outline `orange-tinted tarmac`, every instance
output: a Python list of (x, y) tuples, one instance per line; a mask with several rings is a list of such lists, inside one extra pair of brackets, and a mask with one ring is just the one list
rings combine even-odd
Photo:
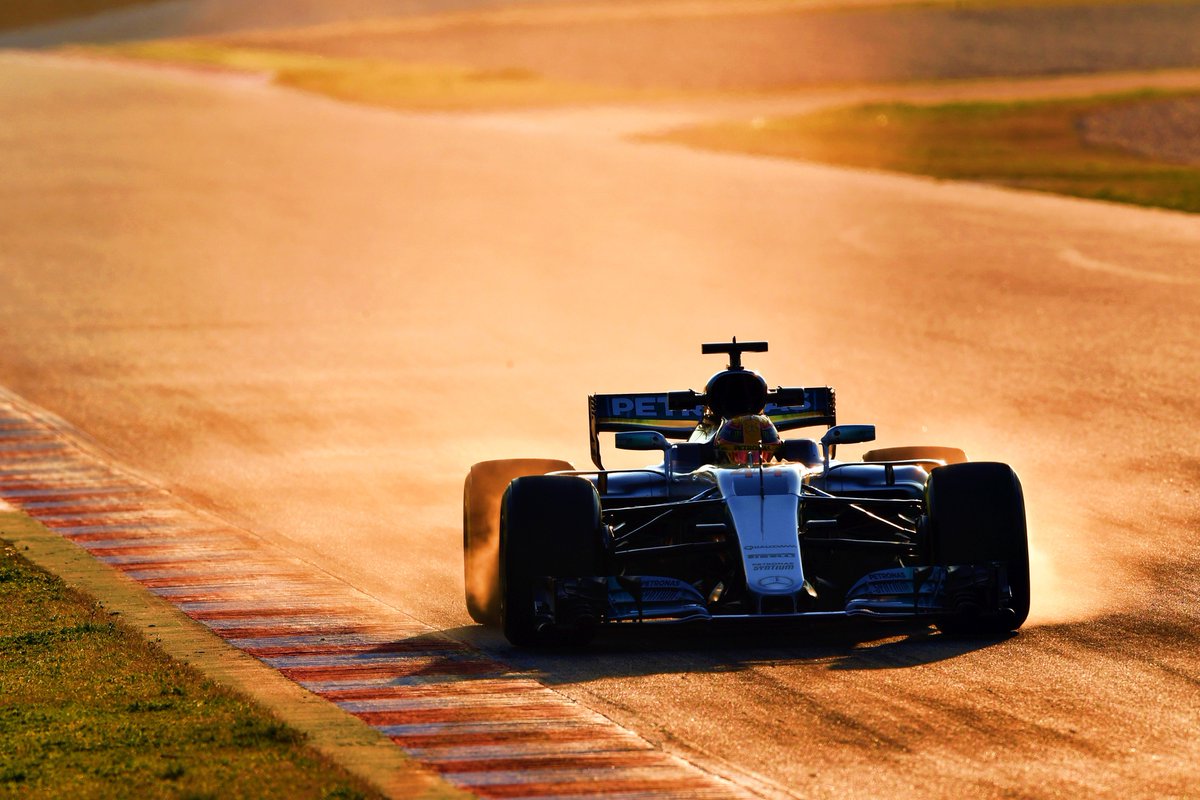
[[(1200, 777), (1196, 531), (1200, 526), (1196, 377), (1200, 372), (1200, 224), (1194, 217), (878, 174), (702, 153), (593, 135), (544, 112), (524, 118), (409, 116), (342, 105), (246, 82), (10, 56), (0, 59), (0, 383), (86, 430), (107, 453), (192, 502), (273, 541), (428, 624), (484, 649), (681, 756), (760, 792), (812, 797), (946, 796), (1187, 797)], [(704, 637), (602, 642), (588, 655), (522, 655), (468, 621), (461, 599), (460, 482), (471, 462), (501, 456), (552, 456), (587, 464), (586, 393), (696, 388), (721, 364), (699, 355), (699, 343), (735, 335), (772, 342), (754, 364), (774, 383), (835, 385), (842, 422), (877, 422), (881, 444), (947, 444), (1014, 465), (1025, 481), (1035, 554), (1033, 619), (1020, 635), (1004, 643), (845, 638), (820, 632), (772, 632), (711, 645)]]

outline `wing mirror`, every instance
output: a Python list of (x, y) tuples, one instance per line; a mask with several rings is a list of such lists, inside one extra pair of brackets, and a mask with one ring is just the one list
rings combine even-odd
[(823, 446), (842, 444), (853, 444), (874, 441), (876, 437), (874, 425), (860, 425), (840, 425), (829, 428), (820, 441)]
[(627, 431), (615, 433), (615, 445), (617, 449), (646, 451), (647, 450), (656, 450), (665, 451), (670, 449), (671, 445), (663, 435), (657, 431)]
[(858, 425), (840, 425), (830, 428), (820, 440), (824, 463), (824, 470), (828, 471), (831, 457), (835, 456), (837, 444), (851, 444), (875, 441), (875, 425), (860, 424)]

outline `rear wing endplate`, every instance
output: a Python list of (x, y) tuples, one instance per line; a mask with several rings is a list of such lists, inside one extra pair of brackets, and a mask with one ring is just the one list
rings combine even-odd
[[(704, 396), (694, 391), (662, 393), (595, 394), (588, 397), (590, 439), (592, 460), (599, 469), (603, 469), (598, 433), (651, 430), (659, 432), (668, 439), (688, 439), (704, 418), (705, 409)], [(764, 412), (780, 431), (817, 426), (831, 426), (836, 424), (835, 397), (833, 389), (828, 387), (786, 388), (782, 387), (769, 393)]]

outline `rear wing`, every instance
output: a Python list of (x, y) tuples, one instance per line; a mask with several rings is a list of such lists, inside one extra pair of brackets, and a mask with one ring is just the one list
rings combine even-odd
[[(704, 395), (690, 391), (679, 392), (624, 394), (595, 394), (588, 397), (590, 438), (592, 461), (603, 470), (598, 433), (649, 430), (660, 432), (667, 439), (687, 439), (704, 418), (705, 408)], [(781, 387), (769, 393), (764, 412), (780, 431), (817, 426), (831, 426), (836, 424), (835, 396), (831, 387), (789, 388)]]

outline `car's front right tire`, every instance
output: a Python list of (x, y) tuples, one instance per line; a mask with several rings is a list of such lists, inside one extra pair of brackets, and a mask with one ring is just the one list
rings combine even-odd
[(542, 582), (549, 578), (598, 576), (604, 574), (604, 553), (599, 500), (595, 487), (588, 480), (572, 476), (531, 476), (518, 478), (509, 485), (502, 502), (500, 520), (500, 613), (504, 635), (515, 646), (534, 646), (567, 641), (578, 644), (589, 638), (594, 631), (549, 625), (536, 613), (535, 602)]

